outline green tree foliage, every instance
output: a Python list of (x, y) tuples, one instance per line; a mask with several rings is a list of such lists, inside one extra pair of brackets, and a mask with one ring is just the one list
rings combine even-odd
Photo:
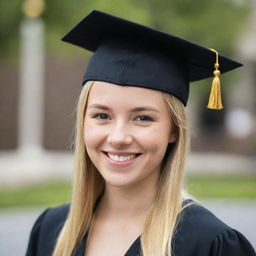
[[(62, 35), (72, 26), (93, 9), (97, 9), (130, 19), (186, 38), (220, 50), (226, 54), (230, 53), (234, 41), (243, 27), (244, 22), (249, 12), (248, 6), (244, 0), (242, 4), (234, 0), (213, 0), (215, 1), (199, 0), (194, 1), (188, 0), (72, 0), (46, 0), (46, 10), (42, 17), (46, 23), (46, 36), (49, 49), (58, 53), (59, 45), (57, 42)], [(0, 54), (6, 52), (9, 54), (13, 51), (13, 47), (18, 46), (19, 25), (23, 17), (21, 9), (24, 0), (14, 0), (16, 1), (0, 0), (0, 7), (1, 11), (0, 20)]]
[(20, 12), (22, 0), (9, 1), (7, 0), (3, 0), (1, 1), (0, 2), (0, 8), (1, 12), (0, 19), (0, 53), (1, 55), (6, 54), (6, 50), (10, 54), (14, 47), (13, 44), (18, 39), (17, 35), (19, 31), (19, 23), (22, 17), (21, 10)]

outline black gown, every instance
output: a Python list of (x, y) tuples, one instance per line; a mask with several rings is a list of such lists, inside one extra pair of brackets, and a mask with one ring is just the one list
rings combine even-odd
[[(180, 221), (173, 239), (172, 248), (174, 256), (256, 256), (256, 254), (253, 248), (246, 238), (239, 232), (231, 228), (220, 220), (208, 210), (199, 204), (192, 204), (183, 211), (180, 217)], [(58, 235), (66, 219), (69, 209), (69, 205), (65, 205), (55, 208), (50, 208), (46, 210), (39, 216), (34, 225), (31, 232), (28, 246), (26, 256), (48, 256), (52, 255)], [(124, 256), (139, 256), (141, 248), (140, 245), (140, 237), (138, 237), (128, 249)], [(77, 248), (73, 256), (84, 256), (86, 244), (86, 234), (82, 242)]]

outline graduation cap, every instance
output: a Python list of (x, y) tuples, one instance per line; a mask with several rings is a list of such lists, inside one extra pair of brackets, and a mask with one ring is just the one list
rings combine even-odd
[(178, 37), (143, 25), (127, 20), (96, 10), (94, 10), (65, 35), (62, 40), (94, 52), (88, 64), (87, 69), (83, 77), (83, 85), (86, 81), (93, 80), (103, 81), (125, 86), (134, 86), (147, 88), (169, 93), (178, 98), (186, 106), (189, 93), (189, 83), (195, 81), (214, 76), (208, 107), (214, 109), (222, 109), (220, 85), (220, 74), (242, 66), (239, 62), (218, 54), (216, 50), (206, 48), (193, 42)]

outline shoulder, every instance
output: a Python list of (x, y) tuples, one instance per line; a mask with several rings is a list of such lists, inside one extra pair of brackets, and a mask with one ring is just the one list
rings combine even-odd
[(69, 210), (69, 205), (63, 205), (53, 208), (49, 208), (42, 212), (36, 220), (32, 228), (30, 235), (26, 256), (35, 255), (51, 255), (52, 252), (55, 246), (56, 241), (59, 234), (64, 224), (68, 214)]
[[(210, 238), (211, 238), (217, 234), (222, 231), (230, 228), (228, 225), (223, 222), (211, 212), (206, 208), (198, 203), (192, 201), (187, 205), (189, 206), (185, 206), (179, 217), (180, 229), (185, 228), (191, 230), (198, 230), (198, 234), (196, 235), (204, 235), (205, 237), (205, 233), (209, 234)], [(199, 226), (200, 224), (200, 229), (195, 229)]]
[(192, 204), (184, 208), (179, 217), (173, 243), (174, 245), (173, 249), (177, 255), (187, 256), (188, 255), (210, 255), (214, 256), (216, 255), (220, 256), (224, 255), (255, 256), (255, 253), (252, 247), (245, 237), (239, 232), (231, 228), (203, 206), (197, 203), (192, 201)]
[(54, 208), (49, 208), (40, 215), (39, 218), (43, 215), (44, 216), (42, 220), (42, 221), (45, 227), (49, 225), (52, 227), (60, 224), (64, 222), (65, 222), (66, 219), (69, 211), (69, 204), (65, 204)]

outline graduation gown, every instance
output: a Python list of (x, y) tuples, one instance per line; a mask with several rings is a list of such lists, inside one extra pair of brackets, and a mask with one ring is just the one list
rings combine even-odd
[[(173, 239), (172, 247), (174, 256), (256, 256), (255, 252), (248, 240), (239, 232), (233, 229), (224, 223), (208, 210), (199, 204), (194, 204), (189, 206), (182, 212), (178, 226)], [(69, 205), (65, 205), (54, 208), (50, 208), (46, 210), (39, 216), (34, 225), (31, 232), (28, 246), (26, 256), (51, 256), (54, 249), (57, 238), (66, 219), (69, 209)], [(138, 237), (128, 249), (125, 256), (139, 256), (141, 251), (140, 242), (140, 237)], [(82, 242), (77, 248), (73, 256), (84, 256), (86, 245), (86, 234)]]

